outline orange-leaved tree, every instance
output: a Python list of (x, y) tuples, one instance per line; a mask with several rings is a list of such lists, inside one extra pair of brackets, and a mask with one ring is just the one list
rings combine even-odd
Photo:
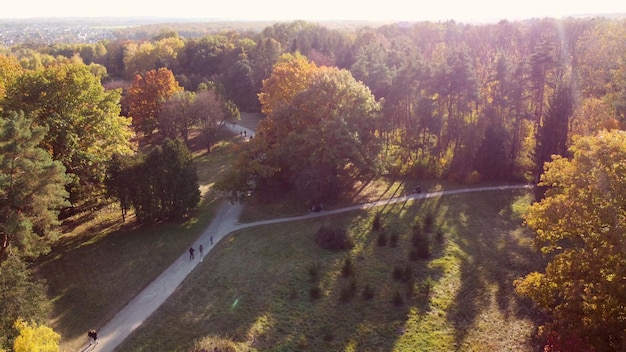
[(128, 96), (129, 115), (133, 120), (133, 124), (137, 130), (141, 131), (147, 136), (151, 136), (154, 130), (158, 128), (158, 122), (157, 118), (162, 110), (167, 99), (175, 93), (183, 89), (176, 80), (172, 71), (166, 68), (161, 68), (157, 70), (151, 70), (144, 73), (136, 75), (132, 85), (129, 89)]

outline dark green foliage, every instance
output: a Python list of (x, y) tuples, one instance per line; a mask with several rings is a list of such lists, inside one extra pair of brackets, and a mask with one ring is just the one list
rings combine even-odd
[(344, 277), (351, 277), (349, 276), (353, 275), (354, 269), (351, 258), (350, 257), (346, 257), (348, 258), (345, 258), (344, 263), (341, 270), (341, 276)]
[(432, 213), (429, 212), (424, 216), (422, 226), (422, 230), (427, 233), (432, 231), (434, 223), (434, 217)]
[(10, 256), (0, 264), (0, 349), (12, 350), (12, 341), (17, 335), (17, 331), (13, 329), (13, 324), (17, 318), (21, 318), (25, 321), (33, 321), (39, 323), (44, 323), (51, 309), (51, 305), (46, 296), (47, 287), (43, 281), (37, 281), (32, 277), (32, 273), (27, 267), (25, 263), (16, 256)]
[(351, 280), (348, 286), (345, 286), (341, 288), (339, 300), (343, 303), (347, 303), (355, 297), (357, 291), (357, 287), (356, 282), (357, 281)]
[(404, 303), (404, 299), (401, 293), (396, 291), (393, 296), (392, 299), (392, 304), (397, 307), (399, 307), (403, 305)]
[(373, 231), (377, 231), (381, 229), (382, 225), (381, 222), (380, 213), (377, 212), (374, 217), (374, 219), (372, 225), (372, 229)]
[(346, 230), (332, 227), (326, 224), (321, 226), (315, 235), (315, 242), (321, 247), (325, 249), (332, 250), (346, 250), (351, 249), (354, 245), (353, 241), (349, 235)]
[(185, 145), (179, 140), (171, 140), (167, 139), (163, 145), (154, 149), (144, 158), (139, 157), (132, 160), (125, 160), (121, 158), (114, 158), (108, 170), (107, 187), (109, 196), (113, 196), (119, 200), (122, 206), (122, 211), (126, 212), (130, 207), (134, 209), (138, 220), (143, 223), (171, 219), (179, 219), (186, 215), (196, 207), (200, 199), (200, 195), (196, 171), (191, 154)]
[(399, 239), (399, 235), (397, 233), (393, 233), (390, 235), (389, 242), (390, 246), (393, 247), (397, 247)]
[(397, 281), (400, 281), (406, 283), (408, 282), (412, 282), (413, 278), (413, 275), (412, 268), (409, 264), (405, 264), (404, 268), (398, 265), (394, 267), (393, 272), (393, 279)]
[(317, 263), (313, 264), (311, 264), (308, 269), (309, 281), (309, 282), (314, 283), (319, 282), (320, 276), (320, 265)]
[(312, 300), (317, 300), (321, 298), (321, 289), (318, 284), (315, 286), (311, 287), (309, 291), (309, 295)]
[(383, 247), (387, 245), (387, 237), (385, 233), (381, 233), (377, 236), (377, 240), (376, 242), (378, 246)]
[(362, 295), (363, 299), (368, 300), (369, 300), (373, 299), (375, 294), (373, 288), (368, 284), (366, 284), (362, 292)]
[(439, 229), (438, 229), (436, 233), (435, 239), (438, 244), (442, 244), (444, 242), (445, 238), (443, 230)]
[(424, 259), (428, 259), (430, 256), (430, 239), (428, 234), (423, 231), (419, 226), (414, 226), (411, 240), (413, 248), (415, 249), (410, 252), (415, 254), (410, 254), (410, 258), (413, 260)]
[(474, 167), (480, 174), (484, 180), (505, 180), (509, 177), (509, 173), (511, 162), (506, 152), (506, 132), (501, 128), (489, 126), (486, 131), (482, 142), (476, 154), (474, 162)]
[(58, 218), (59, 210), (67, 204), (68, 195), (65, 188), (68, 182), (64, 168), (59, 161), (54, 161), (47, 151), (38, 146), (45, 136), (45, 128), (35, 127), (33, 121), (25, 117), (23, 113), (10, 113), (8, 118), (0, 118), (0, 262), (6, 259), (10, 252), (18, 256), (35, 257), (49, 250), (48, 239), (55, 237), (54, 227), (59, 224)]

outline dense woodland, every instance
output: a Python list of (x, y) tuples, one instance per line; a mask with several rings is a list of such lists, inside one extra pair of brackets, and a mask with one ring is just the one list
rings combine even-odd
[[(598, 150), (579, 136), (593, 136), (604, 130), (623, 130), (626, 120), (626, 21), (592, 18), (560, 20), (544, 19), (478, 25), (452, 22), (401, 23), (354, 29), (334, 29), (303, 21), (272, 24), (258, 31), (232, 29), (205, 36), (186, 38), (177, 31), (164, 31), (148, 40), (109, 40), (88, 44), (20, 45), (0, 49), (1, 176), (0, 205), (3, 274), (27, 270), (12, 257), (29, 259), (47, 251), (61, 210), (69, 211), (94, 195), (115, 197), (121, 204), (123, 213), (133, 209), (141, 222), (184, 217), (199, 200), (192, 162), (184, 144), (192, 133), (200, 132), (209, 153), (217, 127), (227, 121), (235, 121), (240, 111), (265, 113), (266, 119), (219, 187), (236, 198), (254, 191), (264, 196), (287, 190), (316, 195), (315, 202), (329, 200), (356, 179), (386, 175), (419, 179), (438, 178), (463, 183), (486, 181), (538, 181), (553, 155), (582, 158), (580, 150)], [(576, 288), (567, 294), (533, 290), (548, 282), (549, 273), (519, 282), (520, 292), (534, 299), (548, 310), (554, 310), (564, 324), (554, 324), (554, 330), (601, 351), (623, 349), (626, 326), (624, 273), (608, 271), (624, 266), (624, 232), (617, 230), (606, 252), (613, 260), (610, 268), (600, 265), (597, 269), (606, 279)], [(39, 322), (47, 309), (44, 304), (36, 309), (14, 306), (0, 312), (3, 334), (0, 345), (7, 347), (17, 332), (12, 327), (18, 317)], [(610, 289), (601, 291), (605, 301), (583, 302), (578, 310), (562, 303), (582, 292), (599, 299), (596, 290), (608, 282)], [(15, 274), (13, 286), (43, 296), (40, 287)], [(559, 237), (544, 252), (554, 251), (563, 240), (572, 246), (571, 231), (558, 229)], [(588, 229), (592, 233), (624, 225), (621, 217)], [(613, 194), (623, 194), (619, 171), (606, 184)], [(561, 186), (567, 182), (554, 175), (545, 178), (543, 186)], [(139, 190), (131, 185), (150, 174), (155, 182)], [(535, 209), (528, 221), (533, 229), (544, 230), (544, 223), (532, 219), (542, 212)], [(625, 205), (617, 201), (607, 208), (622, 217)], [(579, 328), (566, 324), (591, 315), (590, 323)], [(589, 303), (607, 308), (596, 315), (588, 314)], [(624, 141), (619, 132), (614, 143), (615, 156)], [(164, 164), (173, 165), (162, 178), (158, 174)], [(591, 193), (576, 183), (573, 188)], [(552, 190), (547, 195), (562, 194)]]

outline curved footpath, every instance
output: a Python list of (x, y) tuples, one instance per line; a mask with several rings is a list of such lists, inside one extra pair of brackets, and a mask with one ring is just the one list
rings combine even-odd
[[(98, 345), (95, 347), (87, 345), (80, 349), (81, 352), (95, 350), (106, 352), (112, 352), (119, 345), (154, 312), (158, 309), (182, 282), (185, 278), (201, 261), (201, 257), (197, 251), (196, 260), (189, 260), (189, 254), (186, 250), (181, 256), (136, 296), (103, 327), (98, 332)], [(231, 204), (227, 202), (222, 205), (215, 218), (203, 233), (190, 245), (197, 249), (201, 243), (204, 249), (204, 254), (208, 255), (213, 247), (210, 243), (211, 236), (214, 244), (231, 233), (240, 229), (268, 224), (300, 220), (336, 214), (356, 210), (363, 209), (415, 199), (422, 199), (454, 194), (473, 192), (494, 191), (525, 188), (531, 188), (531, 185), (511, 185), (507, 186), (479, 187), (427, 193), (414, 194), (331, 210), (291, 217), (273, 219), (248, 223), (239, 223), (238, 220), (242, 207), (240, 203)], [(227, 124), (228, 128), (236, 133), (246, 131), (248, 135), (252, 135), (253, 131), (235, 124)]]

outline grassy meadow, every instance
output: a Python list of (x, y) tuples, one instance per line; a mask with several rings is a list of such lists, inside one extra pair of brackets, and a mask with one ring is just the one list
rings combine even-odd
[[(529, 190), (472, 193), (401, 203), (329, 217), (251, 228), (232, 234), (221, 241), (167, 302), (117, 350), (122, 351), (186, 351), (218, 348), (222, 350), (257, 351), (484, 351), (528, 351), (534, 349), (533, 335), (538, 315), (531, 305), (514, 294), (512, 284), (514, 279), (541, 267), (541, 258), (532, 250), (529, 233), (520, 226), (520, 215), (533, 198)], [(199, 210), (184, 223), (168, 223), (136, 228), (132, 216), (123, 223), (117, 205), (101, 202), (91, 205), (91, 210), (77, 214), (65, 222), (62, 235), (50, 254), (41, 258), (34, 266), (37, 276), (46, 279), (54, 309), (49, 325), (62, 336), (60, 351), (76, 351), (86, 343), (86, 330), (103, 326), (129, 301), (177, 258), (211, 221), (223, 199), (210, 188), (235, 157), (232, 145), (240, 142), (240, 138), (224, 131), (210, 153), (204, 152), (201, 141), (191, 140), (203, 197)], [(415, 186), (415, 182), (381, 178), (360, 182), (338, 202), (324, 207), (333, 208), (399, 196)], [(305, 213), (309, 206), (286, 195), (271, 202), (250, 200), (241, 218), (244, 222)], [(337, 252), (321, 249), (313, 240), (314, 233), (324, 223), (348, 230), (356, 245), (351, 251)], [(428, 234), (430, 258), (412, 261), (411, 228), (428, 218), (434, 221)], [(463, 187), (455, 184), (420, 181), (423, 191), (435, 191)], [(240, 125), (255, 129), (259, 115), (242, 114)], [(373, 230), (372, 225), (375, 212), (381, 213), (382, 229)], [(346, 277), (341, 275), (347, 259), (353, 274)], [(312, 298), (312, 291), (320, 296)]]
[[(167, 302), (121, 346), (120, 351), (186, 351), (230, 347), (234, 350), (247, 351), (530, 351), (535, 350), (533, 336), (538, 316), (529, 303), (515, 295), (512, 284), (514, 279), (540, 267), (542, 259), (532, 249), (528, 232), (520, 226), (520, 215), (533, 198), (529, 190), (473, 193), (400, 203), (366, 211), (357, 211), (331, 217), (252, 228), (235, 233), (221, 241)], [(324, 250), (314, 242), (314, 233), (324, 223), (347, 229), (355, 241), (355, 247), (346, 253)], [(410, 260), (412, 226), (423, 223), (426, 218), (434, 219), (429, 235), (430, 258)], [(374, 231), (372, 223), (376, 211), (381, 212), (382, 229)], [(346, 278), (342, 273), (348, 257), (353, 273)], [(319, 288), (320, 298), (312, 298), (311, 289)], [(381, 247), (381, 233), (388, 239)], [(400, 278), (395, 274), (399, 271), (405, 274)], [(398, 238), (394, 246), (391, 237)]]

